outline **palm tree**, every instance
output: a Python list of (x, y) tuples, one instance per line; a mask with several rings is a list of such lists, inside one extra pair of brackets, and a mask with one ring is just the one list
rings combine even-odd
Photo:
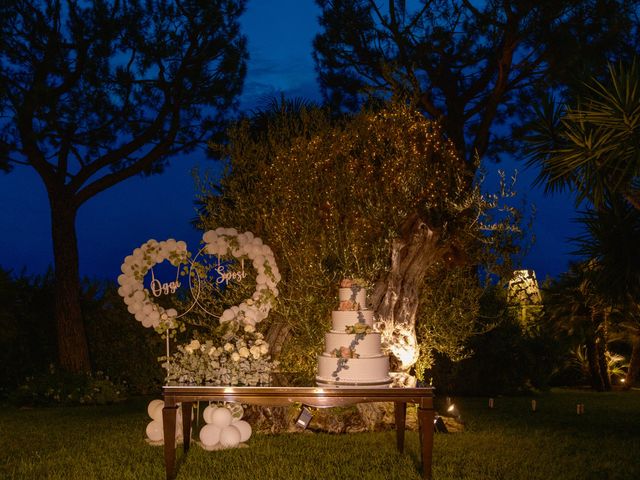
[(575, 106), (558, 106), (553, 100), (545, 99), (537, 109), (538, 121), (532, 127), (529, 139), (529, 151), (528, 166), (541, 167), (535, 183), (544, 185), (546, 193), (570, 189), (576, 193), (578, 205), (587, 199), (598, 208), (604, 204), (608, 195), (618, 194), (624, 197), (636, 210), (640, 210), (640, 64), (635, 60), (628, 67), (622, 64), (609, 67), (609, 78), (606, 84), (595, 79), (586, 84), (586, 94), (575, 102)]
[(612, 197), (600, 209), (583, 212), (580, 221), (585, 226), (585, 233), (574, 240), (578, 247), (576, 253), (591, 259), (594, 266), (590, 274), (591, 280), (601, 294), (620, 311), (620, 319), (617, 323), (627, 334), (632, 344), (632, 352), (625, 384), (628, 389), (635, 383), (640, 372), (640, 288), (640, 211), (634, 208), (620, 197)]
[(640, 228), (637, 223), (640, 212), (640, 66), (635, 59), (630, 65), (610, 66), (608, 82), (602, 82), (595, 79), (586, 84), (586, 93), (577, 99), (573, 106), (558, 106), (552, 100), (543, 101), (538, 110), (538, 122), (533, 126), (530, 138), (528, 165), (541, 167), (535, 183), (544, 185), (546, 193), (568, 189), (576, 193), (576, 204), (588, 201), (594, 208), (583, 213), (581, 220), (586, 229), (585, 235), (574, 240), (578, 246), (578, 253), (584, 255), (591, 266), (590, 281), (601, 297), (606, 298), (610, 306), (618, 306), (631, 319), (626, 324), (632, 340), (632, 353), (626, 384), (629, 389), (636, 379), (640, 370), (640, 308), (638, 301), (640, 290)]
[(590, 280), (590, 267), (588, 263), (571, 264), (570, 271), (562, 275), (559, 280), (548, 289), (545, 304), (545, 314), (555, 327), (559, 335), (566, 334), (578, 341), (585, 348), (589, 379), (593, 389), (599, 391), (610, 390), (611, 386), (606, 357), (606, 351), (608, 328), (608, 308)]

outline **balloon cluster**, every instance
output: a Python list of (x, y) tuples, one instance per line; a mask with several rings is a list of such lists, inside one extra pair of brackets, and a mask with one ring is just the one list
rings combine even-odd
[[(148, 440), (154, 443), (161, 442), (164, 440), (163, 419), (163, 415), (164, 401), (156, 399), (150, 402), (147, 408), (148, 415), (153, 420), (146, 426), (146, 432)], [(182, 436), (182, 416), (181, 409), (178, 407), (176, 422), (176, 439), (180, 439)]]
[(199, 437), (204, 449), (211, 450), (235, 447), (249, 439), (252, 433), (252, 429), (249, 423), (240, 419), (244, 413), (242, 406), (234, 403), (221, 407), (214, 405), (210, 405), (205, 408), (203, 412), (203, 417), (206, 424), (201, 428)]

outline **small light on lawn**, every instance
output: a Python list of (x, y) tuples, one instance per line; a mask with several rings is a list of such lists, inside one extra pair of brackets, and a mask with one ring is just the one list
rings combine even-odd
[(531, 409), (534, 413), (537, 409), (537, 402), (534, 398), (534, 400), (531, 400)]
[(449, 413), (453, 413), (456, 409), (455, 404), (451, 404), (447, 409), (447, 410)]
[(302, 428), (302, 429), (306, 429), (312, 418), (312, 414), (309, 409), (305, 406), (303, 406), (299, 415), (296, 421), (296, 425)]
[(489, 398), (488, 405), (489, 408), (492, 409), (494, 408), (494, 400), (493, 398)]

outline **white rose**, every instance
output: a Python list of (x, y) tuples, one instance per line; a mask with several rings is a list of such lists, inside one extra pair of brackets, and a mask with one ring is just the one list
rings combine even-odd
[(226, 343), (224, 346), (224, 350), (227, 352), (230, 352), (234, 350), (234, 346), (230, 343)]
[(265, 343), (259, 347), (262, 354), (267, 354), (269, 350), (269, 345)]
[(238, 352), (233, 352), (231, 356), (231, 360), (235, 362), (238, 362), (240, 359), (240, 354), (239, 356)]
[(185, 350), (189, 353), (191, 354), (196, 350), (200, 349), (201, 345), (199, 341), (196, 339), (195, 339), (191, 341), (190, 344), (185, 347)]
[(246, 358), (250, 355), (250, 353), (249, 348), (248, 350), (246, 346), (245, 348), (244, 346), (240, 348), (238, 352), (241, 357)]
[(253, 325), (249, 324), (244, 326), (244, 331), (248, 333), (252, 333), (255, 332), (255, 327)]
[(261, 355), (261, 348), (258, 346), (253, 345), (255, 346), (251, 347), (250, 352), (254, 359), (259, 359)]

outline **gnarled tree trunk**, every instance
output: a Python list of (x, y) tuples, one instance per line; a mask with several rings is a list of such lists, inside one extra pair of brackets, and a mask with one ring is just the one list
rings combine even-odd
[(390, 271), (376, 283), (371, 298), (372, 307), (375, 313), (382, 336), (383, 350), (391, 356), (392, 371), (397, 373), (398, 381), (405, 383), (415, 381), (408, 372), (418, 359), (419, 351), (416, 334), (416, 318), (420, 300), (420, 292), (429, 267), (442, 257), (445, 249), (440, 243), (440, 233), (430, 228), (415, 212), (407, 218), (401, 228), (399, 238), (395, 239), (392, 245)]

